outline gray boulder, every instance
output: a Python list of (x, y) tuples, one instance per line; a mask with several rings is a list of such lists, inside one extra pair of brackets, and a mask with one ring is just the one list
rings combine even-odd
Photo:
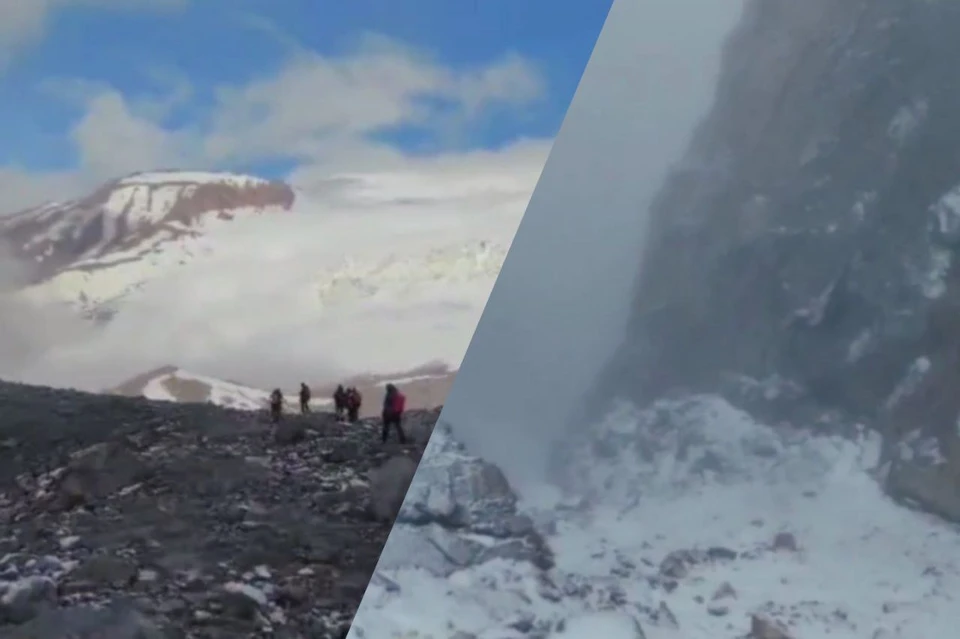
[(504, 475), (496, 466), (469, 454), (454, 437), (449, 427), (438, 426), (435, 430), (402, 506), (379, 563), (379, 569), (415, 565), (444, 576), (462, 568), (497, 559), (529, 562), (543, 570), (553, 566), (553, 553), (530, 519), (517, 511), (517, 496)]

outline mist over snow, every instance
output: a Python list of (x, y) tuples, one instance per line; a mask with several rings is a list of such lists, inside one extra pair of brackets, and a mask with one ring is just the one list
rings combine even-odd
[(98, 390), (155, 367), (173, 365), (212, 376), (264, 387), (366, 372), (402, 372), (437, 360), (458, 367), (545, 158), (546, 145), (520, 144), (515, 153), (485, 154), (432, 171), (416, 168), (346, 175), (330, 190), (300, 188), (296, 206), (286, 214), (237, 219), (210, 234), (203, 249), (187, 266), (157, 270), (141, 288), (125, 296), (110, 322), (94, 328), (57, 303), (11, 298), (4, 308), (5, 342), (17, 347), (17, 356), (4, 358), (0, 374), (18, 379)]
[(740, 15), (741, 3), (686, 0), (674, 2), (616, 2), (581, 82), (473, 340), (444, 414), (475, 452), (503, 467), (517, 481), (536, 481), (543, 470), (545, 453), (622, 335), (643, 240), (647, 206), (662, 184), (668, 168), (679, 161), (694, 129), (710, 106), (718, 74), (721, 45)]

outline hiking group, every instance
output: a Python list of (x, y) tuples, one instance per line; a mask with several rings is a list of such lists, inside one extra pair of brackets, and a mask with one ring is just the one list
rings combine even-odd
[[(381, 439), (386, 444), (391, 427), (396, 430), (401, 444), (407, 443), (407, 437), (402, 425), (405, 408), (405, 395), (392, 383), (386, 384), (381, 415), (382, 424)], [(348, 422), (352, 424), (358, 422), (362, 399), (360, 392), (354, 387), (344, 388), (342, 384), (338, 385), (332, 397), (337, 420)], [(281, 389), (275, 388), (270, 396), (270, 415), (273, 423), (279, 422), (282, 416), (284, 398)], [(301, 383), (299, 394), (300, 413), (304, 415), (310, 413), (311, 391), (305, 383)]]

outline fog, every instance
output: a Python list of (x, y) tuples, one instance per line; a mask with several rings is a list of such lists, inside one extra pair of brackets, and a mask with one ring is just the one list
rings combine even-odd
[(81, 343), (92, 334), (92, 326), (62, 306), (37, 304), (15, 293), (30, 281), (31, 274), (22, 261), (16, 260), (8, 245), (0, 240), (0, 337), (0, 378), (22, 380), (29, 378), (29, 372), (37, 363), (45, 360), (59, 349), (73, 343)]
[[(161, 366), (176, 366), (192, 372), (260, 388), (293, 388), (301, 381), (318, 384), (360, 373), (403, 373), (437, 360), (457, 368), (470, 340), (497, 270), (469, 269), (469, 261), (459, 260), (457, 251), (482, 240), (505, 250), (514, 234), (546, 157), (546, 145), (523, 144), (494, 158), (447, 163), (441, 168), (363, 174), (356, 184), (343, 185), (335, 195), (310, 193), (304, 204), (282, 217), (243, 218), (219, 229), (209, 237), (210, 255), (195, 255), (188, 268), (156, 268), (137, 290), (114, 304), (119, 310), (105, 326), (95, 326), (64, 304), (51, 304), (20, 289), (31, 279), (21, 263), (0, 249), (0, 378), (93, 391), (104, 390)], [(141, 263), (91, 275), (81, 290), (114, 294), (117, 281), (136, 281)], [(454, 280), (437, 282), (435, 276), (440, 251), (447, 251)], [(68, 298), (78, 285), (69, 277), (40, 288)]]
[(649, 204), (671, 165), (681, 159), (694, 128), (712, 104), (723, 42), (740, 17), (742, 2), (731, 0), (616, 0), (467, 352), (443, 415), (472, 451), (501, 466), (517, 485), (538, 481), (544, 476), (548, 450), (581, 400), (583, 394), (622, 337), (639, 261)]

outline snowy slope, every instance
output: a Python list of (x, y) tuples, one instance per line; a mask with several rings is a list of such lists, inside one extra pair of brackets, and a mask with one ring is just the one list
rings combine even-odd
[(462, 570), (445, 579), (416, 568), (379, 569), (355, 620), (351, 638), (476, 636), (480, 639), (558, 638), (707, 639), (743, 637), (809, 639), (909, 639), (953, 636), (960, 579), (960, 532), (942, 522), (894, 504), (882, 492), (874, 477), (879, 445), (871, 435), (852, 440), (760, 425), (716, 396), (661, 403), (644, 412), (624, 405), (596, 428), (593, 451), (574, 462), (572, 470), (585, 489), (577, 500), (562, 499), (551, 489), (525, 495), (528, 513), (541, 525), (556, 556), (556, 568), (544, 573), (527, 564), (496, 561)]
[[(110, 391), (117, 394), (140, 396), (157, 401), (184, 402), (208, 402), (219, 406), (241, 410), (258, 411), (268, 408), (270, 390), (254, 388), (173, 367), (165, 367), (144, 374)], [(286, 402), (286, 409), (292, 411), (299, 408), (294, 404), (298, 392), (297, 388), (283, 389)], [(318, 408), (331, 405), (333, 401), (322, 397), (312, 399), (311, 405)]]
[[(104, 270), (119, 264), (142, 260), (152, 265), (139, 269), (140, 278), (149, 277), (151, 270), (188, 259), (194, 252), (203, 248), (202, 236), (238, 217), (278, 213), (291, 208), (296, 195), (287, 185), (248, 176), (225, 173), (159, 171), (134, 174), (106, 184), (86, 197), (77, 200), (49, 203), (5, 217), (0, 222), (0, 233), (19, 257), (33, 261), (43, 279), (78, 272)], [(127, 269), (128, 279), (133, 272)]]

